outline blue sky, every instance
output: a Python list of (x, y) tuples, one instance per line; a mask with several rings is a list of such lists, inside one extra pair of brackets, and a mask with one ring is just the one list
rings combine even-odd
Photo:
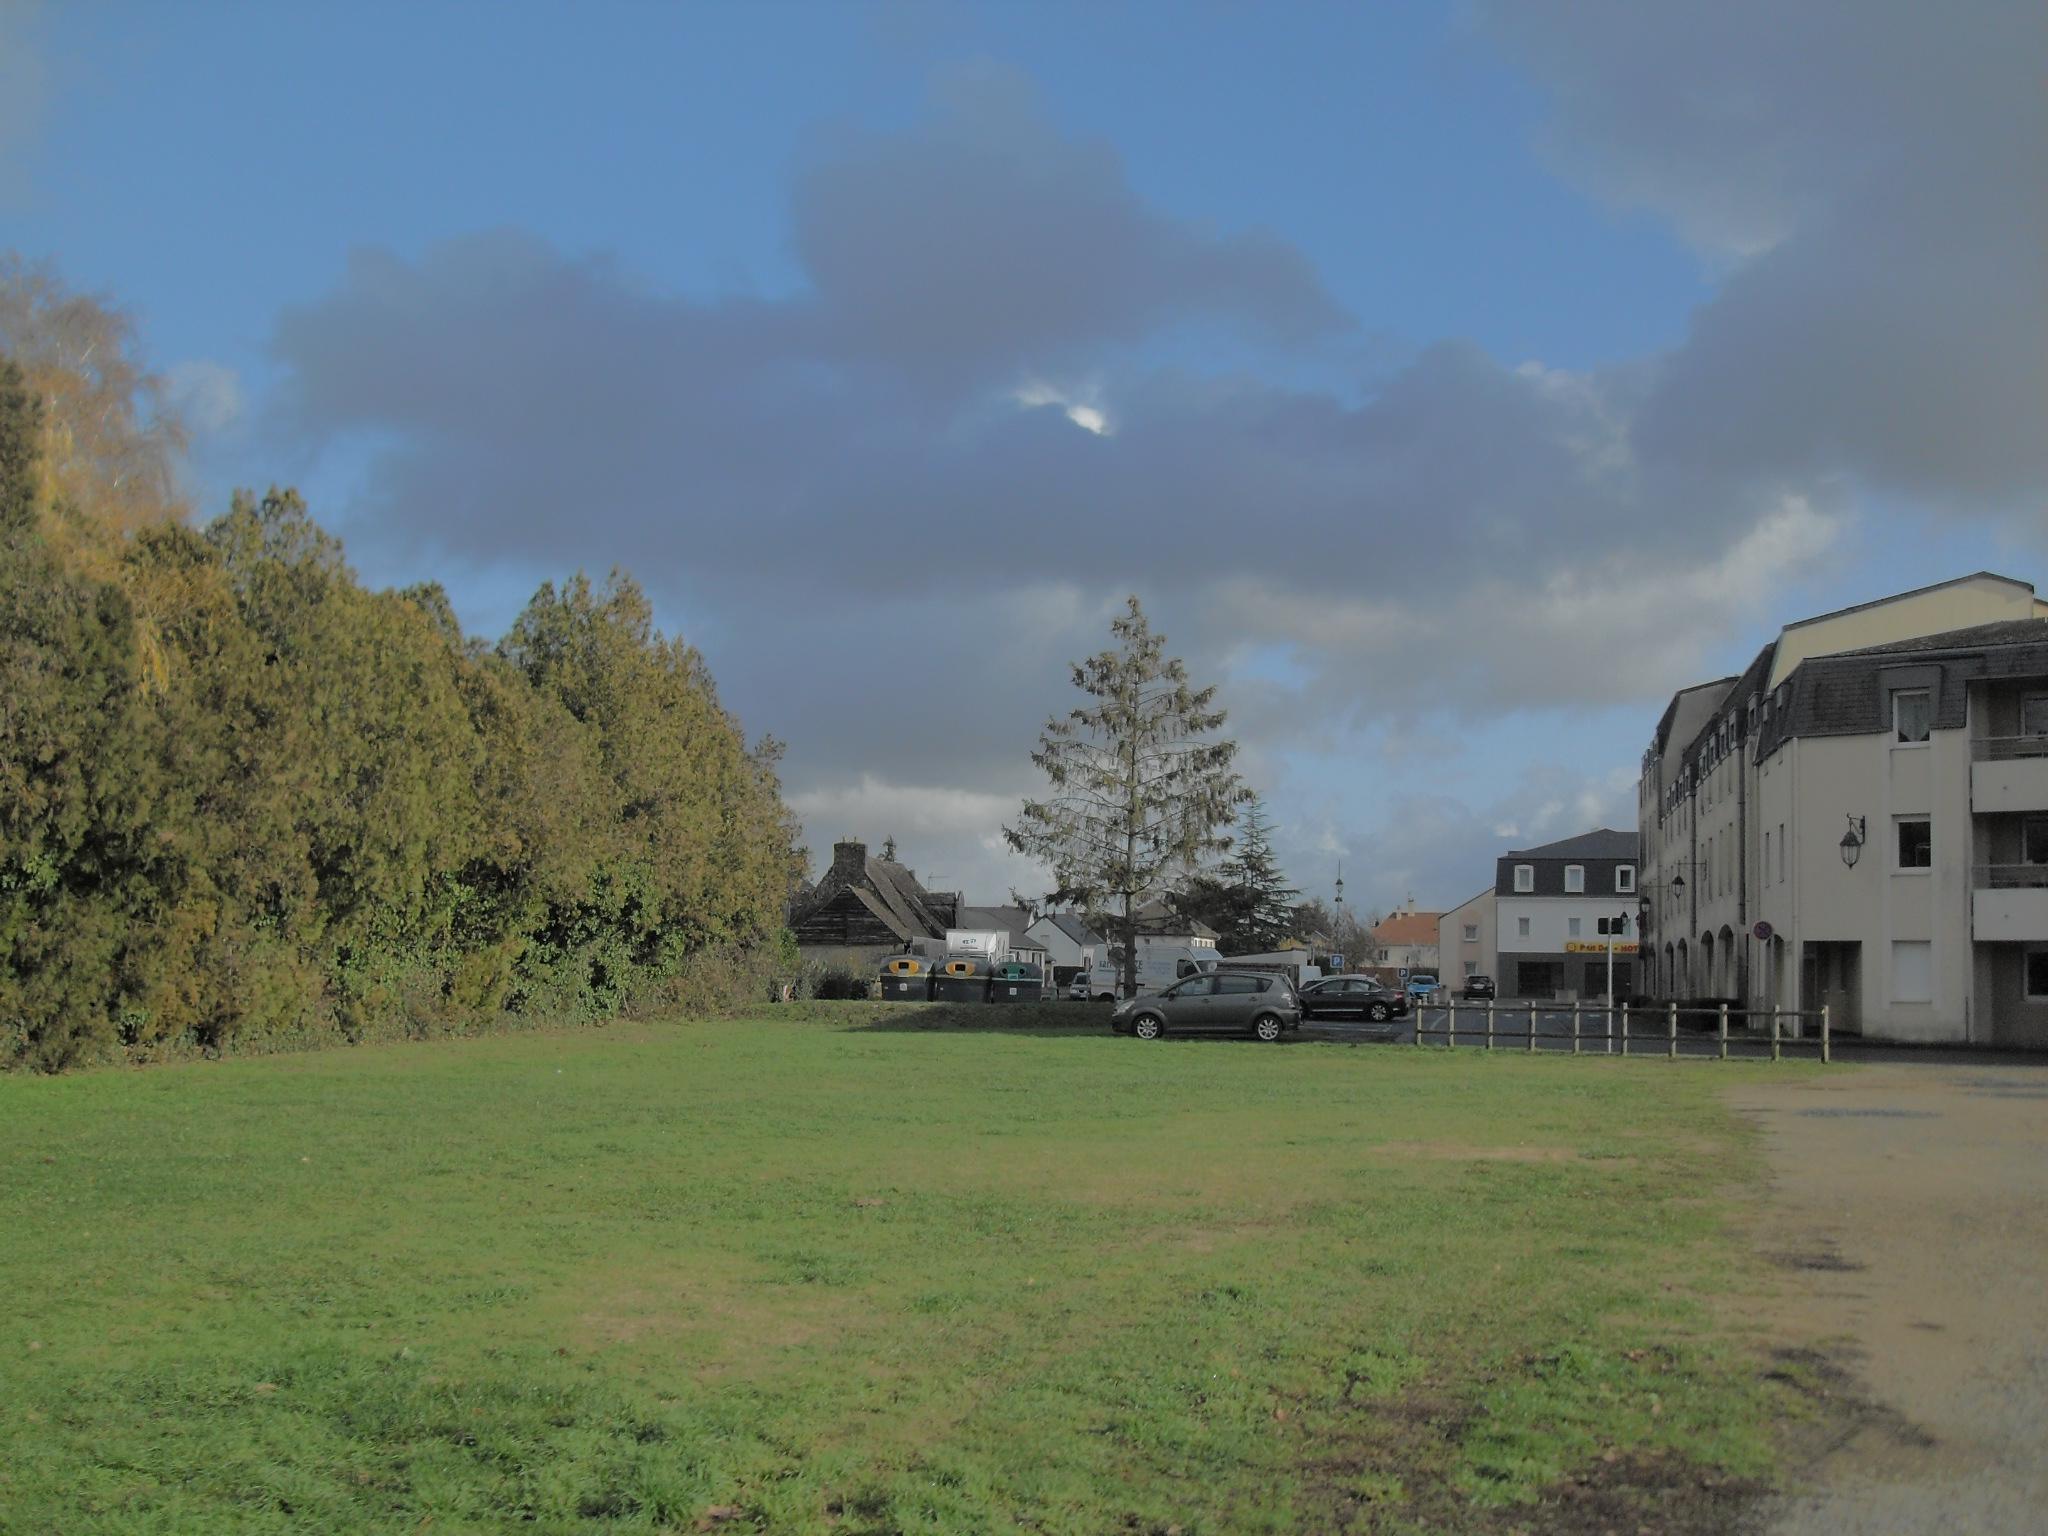
[[(1364, 903), (1458, 901), (1485, 882), (1492, 852), (1628, 815), (1634, 763), (1669, 688), (1741, 665), (1783, 620), (1987, 565), (2033, 580), (2042, 566), (2041, 202), (2038, 8), (1985, 3), (1960, 27), (1920, 5), (1504, 6), (1500, 5), (104, 5), (0, 10), (0, 242), (131, 308), (151, 361), (180, 381), (199, 431), (190, 473), (200, 516), (238, 484), (299, 483), (372, 581), (441, 577), (472, 628), (495, 633), (543, 577), (624, 565), (709, 657), (735, 710), (790, 742), (790, 786), (819, 851), (837, 835), (894, 836), (916, 863), (989, 899), (1033, 877), (995, 847), (1038, 718), (1062, 704), (1063, 660), (1099, 645), (1119, 595), (1136, 590), (1200, 673), (1220, 679), (1301, 886), (1323, 892), (1339, 858)], [(980, 702), (969, 739), (910, 750), (873, 703), (897, 691)]]

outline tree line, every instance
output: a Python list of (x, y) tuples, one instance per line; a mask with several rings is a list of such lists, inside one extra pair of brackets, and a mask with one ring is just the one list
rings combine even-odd
[(52, 1070), (92, 1062), (472, 1029), (498, 1018), (588, 1019), (638, 1007), (735, 1001), (793, 962), (783, 912), (799, 859), (770, 740), (750, 747), (695, 650), (657, 630), (646, 595), (627, 577), (544, 585), (497, 645), (465, 637), (440, 586), (369, 590), (292, 491), (245, 495), (203, 528), (178, 515), (161, 468), (175, 438), (135, 413), (146, 381), (85, 375), (46, 351), (54, 304), (17, 306), (0, 299), (0, 944), (0, 1065)]

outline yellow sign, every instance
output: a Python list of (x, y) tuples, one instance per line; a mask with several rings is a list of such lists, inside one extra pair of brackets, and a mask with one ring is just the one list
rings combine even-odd
[[(1604, 955), (1608, 950), (1608, 941), (1571, 940), (1566, 942), (1565, 949), (1567, 953)], [(1622, 940), (1613, 943), (1613, 952), (1618, 955), (1634, 954), (1638, 952), (1638, 943), (1632, 940)]]

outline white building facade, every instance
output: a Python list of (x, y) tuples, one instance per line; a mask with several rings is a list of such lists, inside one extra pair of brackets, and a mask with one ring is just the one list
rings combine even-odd
[(2026, 583), (1982, 573), (1790, 626), (1739, 677), (1697, 686), (1674, 697), (1644, 758), (1639, 794), (1647, 988), (1659, 998), (1810, 1011), (1826, 1006), (1836, 1026), (1887, 1040), (2048, 1046), (2048, 608)]
[[(1635, 990), (1638, 838), (1635, 832), (1600, 829), (1581, 836), (1510, 853), (1499, 859), (1493, 898), (1500, 998), (1565, 1001), (1607, 996), (1611, 978), (1614, 999), (1627, 999)], [(1603, 920), (1610, 929), (1627, 919), (1625, 933), (1602, 932)]]

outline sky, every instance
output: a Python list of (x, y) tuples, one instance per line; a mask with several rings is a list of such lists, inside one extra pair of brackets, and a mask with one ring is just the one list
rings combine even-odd
[(1027, 754), (1133, 592), (1199, 682), (1214, 682), (1295, 885), (1327, 899), (1340, 868), (1355, 908), (1450, 907), (1488, 885), (1499, 853), (1632, 820), (1638, 759), (1672, 690), (1739, 669), (1783, 622), (1982, 568), (2048, 577), (2048, 10), (2034, 0), (1571, 3), (790, 4), (0, 4), (0, 244), (124, 305), (195, 431), (187, 484), (202, 518), (240, 486), (297, 485), (374, 585), (440, 579), (472, 633), (497, 636), (544, 579), (625, 569), (705, 657), (746, 730), (786, 741), (786, 785), (818, 864), (839, 837), (895, 843), (927, 883), (989, 903), (1045, 884), (1000, 836), (1037, 783)]

